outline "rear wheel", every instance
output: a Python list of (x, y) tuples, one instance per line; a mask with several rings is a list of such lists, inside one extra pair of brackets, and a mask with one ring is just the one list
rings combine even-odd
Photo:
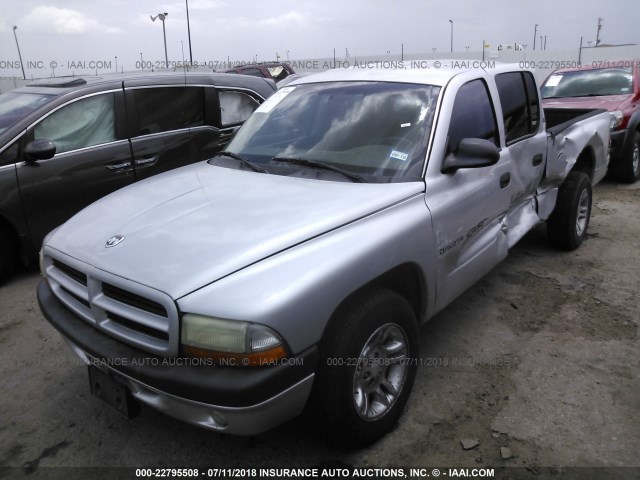
[(627, 183), (635, 183), (640, 177), (640, 132), (634, 132), (633, 143), (630, 153), (620, 161), (618, 172), (620, 181)]
[(549, 238), (552, 244), (559, 248), (570, 250), (576, 249), (581, 244), (585, 237), (589, 222), (592, 203), (592, 190), (590, 178), (584, 172), (571, 172), (559, 190), (556, 206), (547, 223)]
[(416, 359), (419, 348), (417, 323), (413, 311), (407, 301), (397, 293), (384, 289), (375, 289), (352, 298), (330, 325), (321, 345), (322, 356), (314, 393), (323, 426), (332, 439), (346, 445), (354, 447), (368, 444), (376, 440), (394, 428), (410, 393), (416, 374)]

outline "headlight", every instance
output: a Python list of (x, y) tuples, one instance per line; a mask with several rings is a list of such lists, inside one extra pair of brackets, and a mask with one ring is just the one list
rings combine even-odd
[(623, 112), (618, 110), (619, 111), (615, 111), (609, 112), (610, 116), (610, 129), (613, 130), (619, 127), (622, 123), (624, 116), (623, 117)]
[(212, 358), (222, 365), (237, 366), (259, 366), (272, 365), (279, 360), (285, 358), (287, 354), (283, 341), (274, 331), (265, 326), (242, 321), (227, 320), (193, 314), (186, 314), (182, 318), (181, 340), (183, 354), (191, 357)]

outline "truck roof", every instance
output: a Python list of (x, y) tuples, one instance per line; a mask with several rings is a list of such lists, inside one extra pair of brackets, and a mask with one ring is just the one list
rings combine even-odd
[(363, 66), (353, 66), (349, 68), (339, 68), (303, 77), (294, 81), (289, 85), (298, 85), (312, 83), (342, 81), (377, 81), (396, 82), (444, 86), (455, 76), (476, 74), (480, 71), (486, 72), (486, 76), (492, 76), (499, 73), (511, 71), (531, 71), (522, 68), (517, 64), (502, 64), (494, 62), (484, 62), (477, 60), (441, 60), (437, 61), (431, 60), (411, 60), (402, 62), (396, 61), (380, 61), (362, 62)]

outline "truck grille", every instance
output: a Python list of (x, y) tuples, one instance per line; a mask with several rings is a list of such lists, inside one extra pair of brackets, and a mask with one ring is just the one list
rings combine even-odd
[(56, 297), (67, 307), (82, 319), (104, 333), (142, 350), (161, 356), (174, 356), (178, 354), (178, 342), (179, 332), (177, 306), (169, 296), (155, 289), (118, 277), (56, 252), (45, 252), (44, 265), (49, 283)]

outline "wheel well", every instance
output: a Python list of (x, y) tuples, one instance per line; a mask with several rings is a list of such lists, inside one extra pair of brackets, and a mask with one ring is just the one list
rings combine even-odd
[(405, 298), (411, 306), (417, 319), (420, 320), (425, 312), (426, 302), (426, 285), (422, 274), (419, 268), (414, 264), (407, 263), (396, 267), (375, 279), (363, 288), (366, 288), (373, 285), (394, 291)]
[(426, 285), (425, 280), (418, 266), (410, 263), (405, 263), (394, 268), (372, 280), (347, 296), (335, 310), (324, 331), (323, 338), (329, 329), (334, 320), (339, 317), (339, 313), (345, 304), (355, 297), (364, 294), (366, 290), (376, 287), (391, 290), (397, 293), (406, 299), (414, 312), (415, 316), (419, 323), (424, 315), (426, 308)]
[(15, 230), (9, 221), (7, 221), (4, 217), (0, 216), (0, 232), (3, 232), (7, 234), (10, 242), (12, 250), (14, 253), (14, 255), (19, 252), (20, 248), (19, 247), (19, 243), (17, 234)]
[(592, 148), (588, 146), (581, 152), (577, 159), (572, 171), (577, 171), (582, 172), (588, 175), (590, 179), (593, 179), (593, 175), (595, 163), (595, 158), (594, 153)]

